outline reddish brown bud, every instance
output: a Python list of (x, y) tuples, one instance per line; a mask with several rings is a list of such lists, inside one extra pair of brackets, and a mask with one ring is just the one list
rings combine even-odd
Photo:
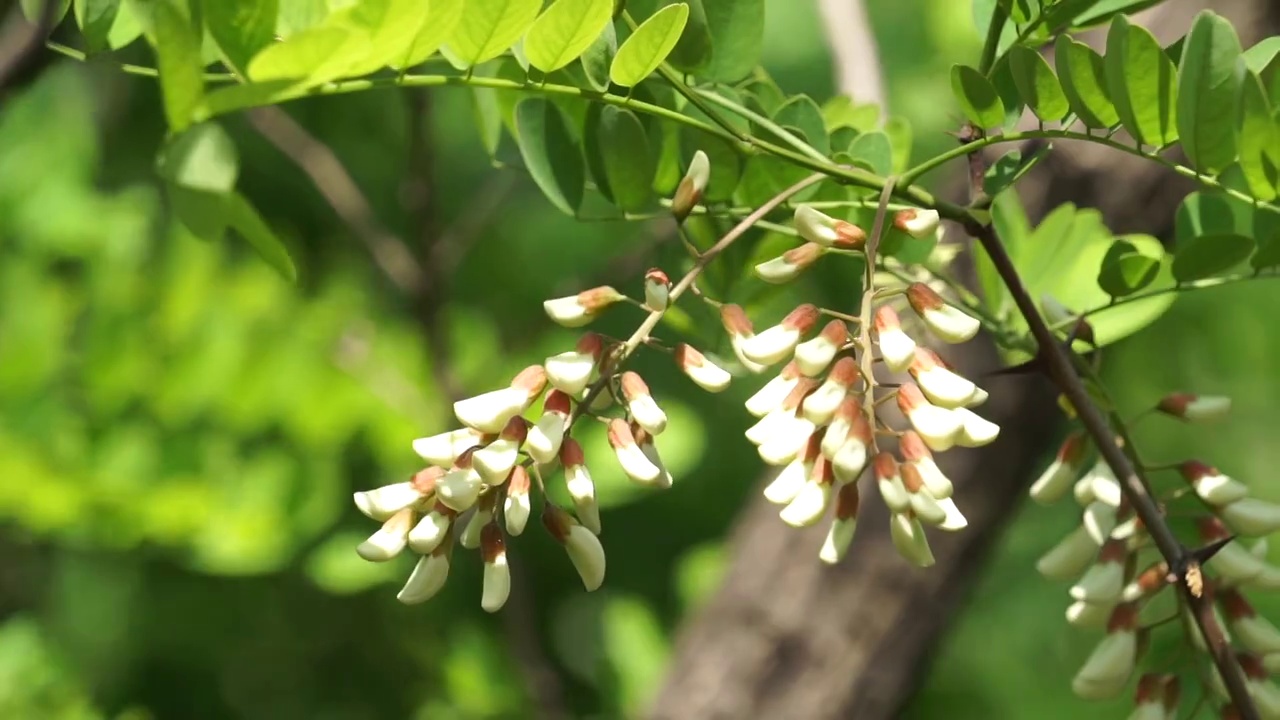
[(814, 327), (821, 316), (817, 307), (811, 304), (802, 304), (789, 313), (783, 320), (781, 324), (785, 327), (799, 331), (802, 334), (806, 333)]
[(1109, 634), (1121, 631), (1133, 631), (1137, 629), (1138, 625), (1138, 607), (1133, 603), (1123, 603), (1116, 606), (1113, 610), (1109, 618), (1107, 625), (1107, 633)]
[(481, 529), (481, 553), (484, 562), (493, 564), (499, 556), (505, 554), (505, 543), (502, 532), (494, 522), (489, 522)]
[(571, 523), (571, 519), (566, 512), (550, 502), (544, 502), (541, 520), (545, 528), (561, 544), (567, 543)]
[(1228, 588), (1218, 591), (1218, 602), (1229, 619), (1235, 620), (1256, 617), (1256, 611), (1239, 590)]
[(824, 249), (820, 244), (810, 242), (791, 249), (783, 253), (782, 257), (787, 264), (803, 268), (813, 264), (822, 256)]
[(899, 439), (899, 449), (905, 460), (912, 462), (933, 457), (931, 453), (918, 433), (912, 430), (907, 430)]
[(754, 335), (753, 325), (741, 306), (734, 304), (726, 304), (721, 307), (721, 320), (726, 331), (731, 335), (739, 337), (749, 337)]
[(880, 480), (887, 480), (899, 475), (899, 469), (898, 464), (892, 454), (882, 451), (875, 456), (874, 461), (874, 470), (876, 477)]
[(503, 439), (515, 441), (519, 443), (523, 443), (527, 437), (528, 423), (522, 416), (515, 416), (509, 420), (499, 436)]
[(874, 327), (878, 333), (893, 330), (900, 329), (901, 325), (900, 320), (895, 310), (890, 306), (886, 304), (878, 307), (875, 312), (874, 317)]
[(846, 221), (837, 220), (834, 226), (836, 237), (833, 246), (844, 249), (861, 249), (865, 246), (867, 238), (867, 234), (858, 226)]
[(517, 374), (510, 384), (511, 387), (525, 390), (531, 399), (541, 394), (547, 383), (547, 377), (543, 365), (531, 365)]
[(544, 402), (543, 413), (559, 413), (565, 415), (569, 415), (571, 411), (571, 400), (570, 396), (559, 390), (553, 390), (547, 394)]
[(924, 483), (919, 471), (915, 465), (910, 463), (903, 463), (897, 466), (904, 486), (908, 492), (914, 494), (919, 492), (923, 487)]
[(574, 438), (566, 438), (563, 442), (560, 449), (559, 456), (562, 465), (567, 468), (581, 466), (585, 464), (585, 459), (583, 450), (580, 444)]
[(648, 396), (651, 394), (648, 387), (639, 374), (633, 371), (627, 371), (621, 374), (620, 383), (621, 389), (625, 398), (629, 401), (642, 396)]
[(581, 336), (575, 346), (575, 350), (580, 353), (592, 355), (598, 361), (602, 355), (604, 344), (602, 336), (594, 332), (588, 332)]
[(849, 482), (841, 487), (837, 493), (835, 507), (835, 515), (838, 520), (844, 520), (856, 517), (859, 508), (860, 500), (859, 494), (856, 482)]
[(937, 292), (923, 283), (916, 282), (907, 287), (906, 293), (909, 303), (919, 314), (929, 310), (935, 310), (944, 307), (946, 303)]
[(523, 465), (516, 465), (508, 475), (507, 486), (509, 494), (528, 494), (531, 485), (529, 473)]
[(432, 466), (419, 471), (412, 476), (410, 481), (415, 491), (416, 491), (424, 496), (434, 491), (437, 482), (447, 471), (443, 468)]

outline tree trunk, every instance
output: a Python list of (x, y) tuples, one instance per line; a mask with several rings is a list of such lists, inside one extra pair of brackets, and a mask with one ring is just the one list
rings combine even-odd
[[(956, 484), (956, 500), (971, 526), (958, 534), (930, 533), (937, 565), (920, 571), (899, 558), (890, 541), (885, 510), (878, 499), (865, 501), (850, 556), (837, 566), (829, 568), (815, 559), (826, 527), (798, 531), (781, 523), (776, 508), (759, 498), (748, 507), (731, 537), (733, 556), (722, 587), (680, 632), (667, 679), (649, 713), (654, 720), (774, 718), (879, 720), (896, 717), (927, 671), (927, 659), (982, 568), (993, 540), (1011, 517), (1046, 452), (1059, 417), (1047, 382), (1039, 378), (1000, 376), (980, 381), (992, 394), (982, 414), (1002, 426), (1001, 436), (992, 445), (976, 450), (959, 449), (940, 455), (939, 463)], [(1076, 143), (1069, 153), (1054, 153), (1043, 170), (1024, 183), (1023, 195), (1034, 217), (1065, 201), (1100, 209), (1115, 232), (1139, 231), (1167, 236), (1177, 202), (1191, 188), (1188, 182), (1151, 163), (1098, 147)], [(1268, 0), (1222, 0), (1208, 4), (1233, 21), (1248, 47), (1267, 28), (1277, 26), (1277, 11)], [(1167, 43), (1189, 29), (1191, 17), (1207, 3), (1172, 1), (1139, 19)], [(977, 378), (996, 367), (997, 359), (989, 342), (983, 338), (944, 352), (968, 376)], [(1105, 34), (1096, 32), (1090, 41), (1097, 46)]]

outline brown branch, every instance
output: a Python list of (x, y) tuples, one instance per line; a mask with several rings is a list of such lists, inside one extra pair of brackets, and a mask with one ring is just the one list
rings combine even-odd
[(54, 28), (58, 0), (46, 0), (37, 21), (33, 24), (27, 21), (16, 3), (11, 13), (11, 17), (0, 31), (0, 95), (32, 60), (43, 46), (44, 40)]

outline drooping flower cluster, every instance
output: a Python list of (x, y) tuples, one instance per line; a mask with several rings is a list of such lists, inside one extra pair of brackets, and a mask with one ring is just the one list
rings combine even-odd
[[(1119, 483), (1105, 462), (1088, 463), (1090, 445), (1081, 432), (1073, 432), (1065, 439), (1052, 463), (1030, 488), (1031, 499), (1049, 505), (1071, 494), (1081, 508), (1081, 524), (1039, 559), (1036, 569), (1049, 579), (1072, 582), (1066, 620), (1079, 628), (1105, 628), (1105, 635), (1073, 680), (1073, 691), (1087, 699), (1111, 698), (1122, 693), (1136, 672), (1150, 633), (1167, 619), (1179, 619), (1193, 646), (1208, 651), (1188, 611), (1177, 601), (1170, 584), (1173, 579), (1126, 500)], [(1263, 718), (1280, 717), (1280, 690), (1267, 677), (1280, 672), (1280, 630), (1258, 614), (1243, 595), (1247, 590), (1280, 590), (1280, 568), (1267, 562), (1265, 539), (1248, 548), (1235, 538), (1263, 538), (1280, 529), (1280, 506), (1251, 496), (1247, 486), (1203, 461), (1190, 460), (1167, 467), (1181, 478), (1179, 486), (1168, 494), (1163, 510), (1183, 498), (1195, 504), (1194, 523), (1198, 537), (1186, 540), (1189, 546), (1220, 546), (1188, 579), (1192, 591), (1212, 600), (1219, 622), (1236, 648), (1253, 697)], [(1132, 720), (1168, 720), (1176, 717), (1179, 684), (1176, 676), (1147, 674), (1138, 681)], [(1230, 399), (1177, 393), (1163, 398), (1152, 410), (1192, 423), (1221, 419), (1230, 410)], [(1207, 676), (1223, 701), (1229, 695), (1206, 654), (1201, 657), (1198, 676)]]

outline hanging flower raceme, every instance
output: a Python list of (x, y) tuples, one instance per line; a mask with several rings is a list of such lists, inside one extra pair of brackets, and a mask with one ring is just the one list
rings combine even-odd
[(945, 302), (941, 296), (926, 284), (917, 282), (910, 285), (906, 290), (907, 298), (911, 307), (933, 333), (945, 342), (952, 343), (961, 343), (973, 338), (980, 328), (980, 321), (954, 306)]
[(571, 562), (581, 579), (587, 591), (595, 591), (602, 584), (605, 572), (605, 555), (604, 550), (597, 536), (567, 513), (548, 501), (544, 506), (542, 517), (543, 525), (556, 541), (564, 547)]
[(797, 205), (794, 215), (794, 224), (797, 231), (804, 240), (825, 247), (853, 250), (861, 250), (866, 245), (867, 235), (860, 227), (846, 221), (833, 218), (805, 204)]
[(578, 397), (587, 388), (603, 356), (604, 344), (600, 335), (592, 332), (584, 334), (577, 343), (574, 350), (549, 357), (545, 360), (544, 365), (547, 379), (552, 386), (572, 397)]

